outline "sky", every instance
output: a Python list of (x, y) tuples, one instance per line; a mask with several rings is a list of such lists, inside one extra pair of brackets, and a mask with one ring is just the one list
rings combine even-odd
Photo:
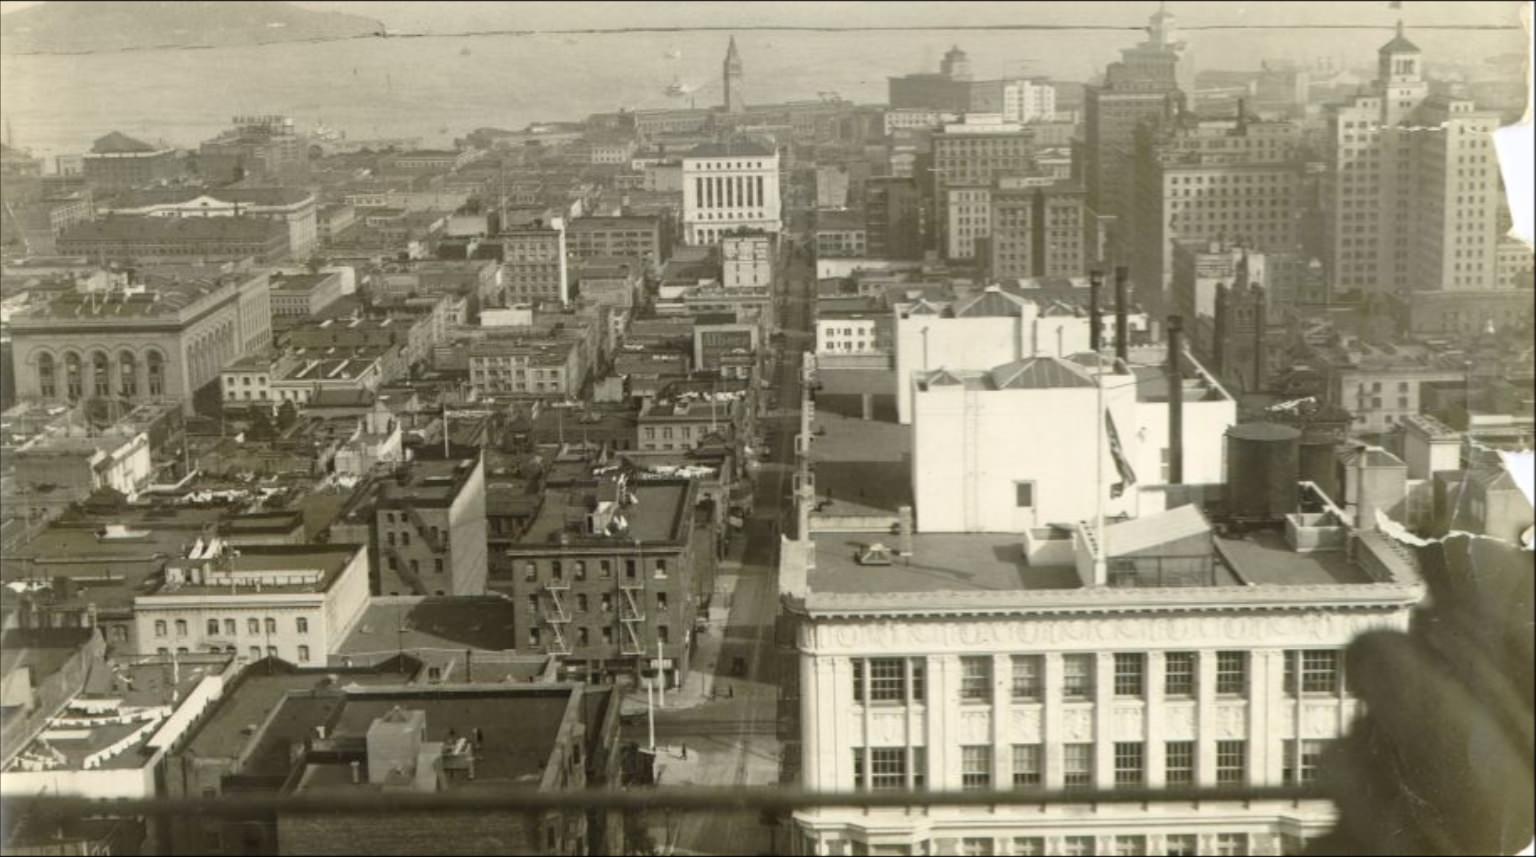
[[(740, 2), (443, 2), (422, 3), (397, 0), (300, 0), (294, 4), (309, 9), (347, 12), (378, 19), (393, 29), (405, 31), (449, 31), (493, 27), (527, 28), (721, 25), (741, 24), (745, 10)], [(1033, 22), (1056, 24), (1139, 25), (1157, 8), (1157, 2), (1037, 3), (1015, 2), (850, 2), (833, 1), (751, 3), (749, 19), (760, 25), (877, 23), (885, 25), (973, 24)], [(1519, 0), (1480, 0), (1476, 2), (1405, 0), (1399, 12), (1384, 0), (1307, 0), (1283, 3), (1188, 0), (1168, 4), (1182, 24), (1252, 24), (1279, 25), (1310, 23), (1386, 24), (1400, 16), (1411, 26), (1437, 24), (1517, 24)], [(2, 0), (0, 14), (38, 4), (33, 0)]]

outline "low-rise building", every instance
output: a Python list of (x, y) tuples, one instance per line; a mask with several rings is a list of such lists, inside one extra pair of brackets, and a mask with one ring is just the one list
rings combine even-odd
[(580, 344), (573, 339), (542, 336), (529, 332), (504, 332), (495, 329), (476, 340), (468, 348), (469, 386), (481, 396), (510, 394), (560, 399), (572, 398), (579, 394), (590, 364), (582, 359)]
[(282, 317), (305, 318), (317, 315), (327, 306), (343, 296), (343, 278), (340, 271), (321, 271), (316, 273), (293, 274), (275, 273), (270, 277), (271, 299), (271, 310), (274, 318)]
[(107, 189), (149, 186), (179, 177), (184, 169), (176, 150), (168, 147), (160, 148), (115, 131), (95, 140), (90, 152), (82, 156), (82, 173), (92, 187)]
[(145, 189), (129, 191), (107, 201), (102, 206), (102, 214), (151, 216), (179, 218), (226, 217), (249, 217), (269, 219), (282, 224), (287, 230), (287, 256), (304, 259), (316, 248), (319, 238), (316, 195), (309, 190), (287, 187), (249, 187), (215, 188), (179, 187)]
[(848, 257), (861, 258), (867, 254), (867, 227), (864, 213), (855, 211), (824, 211), (816, 213), (815, 248), (818, 258)]
[(190, 261), (235, 261), (250, 258), (260, 262), (275, 262), (288, 256), (288, 231), (282, 223), (258, 217), (238, 216), (201, 218), (161, 217), (146, 215), (109, 215), (97, 220), (78, 223), (62, 231), (55, 242), (60, 253), (109, 260), (134, 260), (143, 263), (181, 264)]
[(418, 459), (378, 481), (367, 501), (345, 516), (347, 520), (368, 526), (380, 561), (374, 591), (382, 595), (479, 595), (486, 591), (486, 520), (484, 460), (478, 456), (472, 459)]
[(748, 373), (754, 364), (759, 343), (760, 328), (754, 324), (742, 324), (723, 321), (711, 323), (699, 318), (694, 325), (693, 350), (693, 365), (702, 370), (719, 372), (736, 376), (740, 365), (739, 357), (745, 354)]
[(701, 594), (696, 585), (699, 564), (713, 561), (709, 548), (696, 549), (694, 508), (697, 490), (691, 481), (674, 479), (630, 480), (609, 476), (562, 485), (546, 484), (541, 508), (527, 531), (506, 549), (511, 578), (491, 581), (491, 587), (526, 605), (528, 648), (562, 655), (568, 671), (590, 681), (638, 673), (659, 657), (662, 679), (676, 687), (689, 670), (695, 618)]
[(736, 433), (735, 424), (744, 417), (745, 403), (740, 393), (703, 393), (685, 395), (674, 398), (657, 398), (649, 400), (643, 405), (638, 418), (636, 449), (641, 451), (686, 450), (713, 444), (731, 446)]
[(584, 261), (600, 257), (623, 257), (640, 261), (649, 268), (660, 267), (671, 249), (663, 245), (663, 232), (661, 220), (658, 216), (603, 216), (575, 218), (569, 222), (567, 240), (571, 257)]
[(274, 656), (300, 664), (321, 664), (350, 631), (368, 604), (369, 564), (367, 546), (357, 544), (249, 545), (234, 550), (215, 538), (204, 547), (201, 539), (185, 557), (171, 560), (149, 591), (132, 599), (139, 649), (160, 654), (204, 652), (246, 656), (252, 661)]

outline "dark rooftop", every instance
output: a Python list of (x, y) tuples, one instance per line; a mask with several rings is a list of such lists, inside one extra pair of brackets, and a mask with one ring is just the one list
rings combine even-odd
[(825, 593), (881, 593), (979, 590), (1077, 589), (1082, 585), (1073, 566), (1030, 567), (1026, 564), (1019, 534), (914, 534), (912, 557), (905, 561), (897, 557), (890, 566), (861, 566), (854, 557), (857, 551), (877, 541), (894, 550), (897, 546), (896, 535), (826, 533), (813, 535), (816, 552), (816, 566), (808, 573), (811, 591)]

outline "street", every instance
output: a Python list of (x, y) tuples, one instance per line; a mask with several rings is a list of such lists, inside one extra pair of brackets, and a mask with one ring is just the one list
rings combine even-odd
[[(784, 253), (786, 298), (781, 322), (785, 335), (772, 371), (777, 406), (759, 418), (770, 434), (770, 456), (756, 472), (754, 509), (746, 524), (744, 555), (737, 575), (720, 574), (721, 588), (729, 606), (723, 629), (710, 628), (721, 635), (709, 696), (686, 708), (661, 708), (655, 715), (661, 785), (775, 785), (798, 767), (798, 753), (796, 681), (798, 676), (793, 652), (775, 646), (775, 628), (778, 612), (778, 547), (781, 529), (792, 517), (788, 509), (801, 383), (801, 352), (807, 348), (815, 275), (808, 259), (791, 251)], [(772, 830), (757, 813), (714, 813), (648, 819), (661, 854), (768, 854), (777, 851)], [(626, 738), (645, 744), (644, 725), (632, 726)], [(745, 675), (735, 675), (733, 667), (739, 657), (745, 664)]]

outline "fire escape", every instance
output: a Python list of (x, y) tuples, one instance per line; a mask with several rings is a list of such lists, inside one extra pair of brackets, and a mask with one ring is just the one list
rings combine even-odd
[(641, 655), (645, 652), (641, 631), (641, 624), (645, 618), (642, 606), (645, 587), (637, 582), (621, 586), (622, 597), (620, 605), (620, 620), (621, 624), (620, 651), (622, 655)]
[(402, 555), (396, 546), (390, 545), (383, 549), (392, 562), (391, 571), (397, 574), (402, 581), (413, 590), (413, 594), (426, 595), (431, 591), (417, 573), (411, 569), (408, 559)]
[(566, 631), (571, 619), (563, 600), (564, 596), (569, 590), (569, 584), (561, 580), (554, 580), (546, 583), (544, 590), (547, 597), (544, 604), (543, 617), (551, 632), (551, 639), (547, 646), (548, 652), (552, 654), (567, 655), (571, 653)]

